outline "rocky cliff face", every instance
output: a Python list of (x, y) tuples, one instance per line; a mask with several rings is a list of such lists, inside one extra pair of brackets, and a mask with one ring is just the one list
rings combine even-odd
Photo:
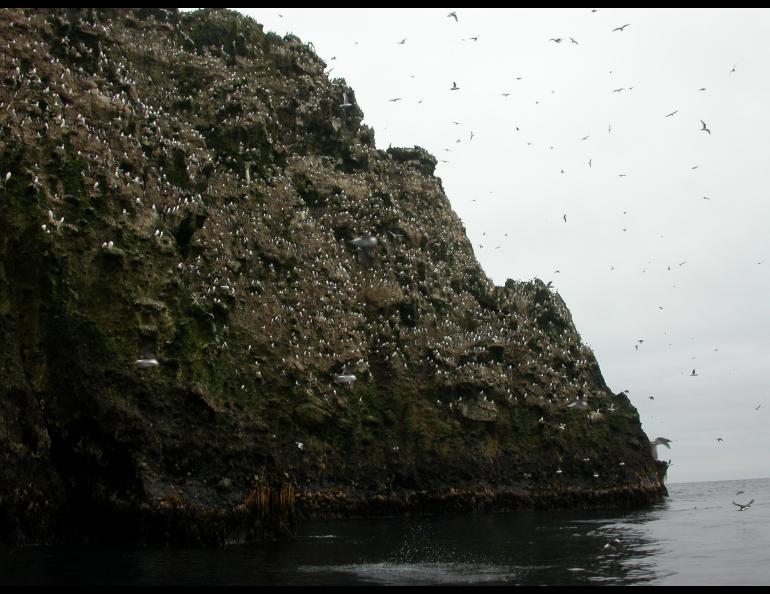
[[(299, 38), (274, 36), (252, 20), (224, 10), (183, 14), (165, 10), (1, 10), (0, 15), (0, 394), (0, 536), (11, 544), (89, 539), (194, 544), (219, 544), (284, 534), (297, 519), (328, 515), (639, 504), (666, 493), (636, 413), (626, 398), (609, 392), (591, 350), (583, 345), (561, 298), (540, 281), (494, 286), (483, 272), (434, 172), (436, 160), (421, 148), (377, 150), (350, 87), (324, 76), (325, 64)], [(349, 241), (370, 234), (378, 239), (375, 248), (359, 248)], [(334, 380), (343, 373), (357, 376), (349, 386)]]

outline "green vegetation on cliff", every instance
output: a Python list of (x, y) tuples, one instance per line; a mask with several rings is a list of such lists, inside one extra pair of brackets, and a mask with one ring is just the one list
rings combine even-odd
[[(354, 103), (355, 91), (324, 75), (325, 64), (296, 37), (278, 38), (250, 19), (222, 9), (183, 14), (161, 9), (47, 10), (2, 9), (0, 15), (0, 239), (0, 538), (13, 544), (87, 538), (210, 545), (284, 534), (298, 517), (461, 509), (642, 504), (666, 492), (635, 410), (624, 396), (609, 392), (591, 350), (583, 345), (562, 299), (538, 280), (495, 287), (481, 269), (434, 172), (436, 160), (421, 148), (378, 150), (357, 105), (342, 108), (343, 93)], [(375, 249), (357, 249), (349, 240), (369, 233), (379, 239)], [(134, 362), (149, 352), (160, 364), (141, 368)], [(343, 371), (358, 377), (349, 387), (333, 381)]]

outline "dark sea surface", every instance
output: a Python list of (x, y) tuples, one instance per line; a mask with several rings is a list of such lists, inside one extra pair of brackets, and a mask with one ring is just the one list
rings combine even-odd
[[(334, 521), (302, 525), (293, 541), (253, 547), (235, 546), (220, 550), (127, 549), (75, 547), (0, 549), (0, 585), (31, 584), (88, 585), (621, 585), (770, 585), (770, 479), (670, 484), (668, 500), (647, 510), (630, 512), (522, 512), (506, 514)], [(754, 498), (753, 506), (740, 513), (732, 501), (746, 503)]]

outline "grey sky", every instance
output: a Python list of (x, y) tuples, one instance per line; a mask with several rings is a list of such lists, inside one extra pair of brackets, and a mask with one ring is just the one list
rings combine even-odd
[[(672, 438), (672, 449), (659, 451), (673, 462), (669, 482), (770, 477), (770, 232), (770, 10), (741, 10), (521, 9), (240, 9), (277, 34), (293, 33), (312, 45), (337, 77), (346, 79), (375, 134), (378, 147), (423, 145), (440, 160), (437, 170), (452, 205), (465, 224), (480, 264), (498, 285), (507, 278), (551, 280), (565, 300), (582, 337), (594, 350), (609, 386), (616, 392), (628, 389), (648, 435)], [(701, 131), (703, 119), (712, 133)], [(456, 10), (458, 22), (446, 15)], [(623, 32), (611, 29), (629, 23)]]

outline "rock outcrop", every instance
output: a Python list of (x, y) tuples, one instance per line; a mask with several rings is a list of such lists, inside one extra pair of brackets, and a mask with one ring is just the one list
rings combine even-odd
[[(351, 88), (324, 75), (325, 63), (295, 36), (277, 37), (250, 19), (222, 9), (183, 14), (163, 9), (1, 9), (0, 18), (0, 539), (14, 544), (96, 540), (210, 545), (281, 536), (302, 518), (362, 514), (644, 504), (664, 495), (663, 471), (656, 466), (636, 411), (623, 394), (612, 394), (558, 294), (538, 280), (495, 286), (485, 275), (434, 171), (436, 160), (422, 148), (378, 150)], [(379, 239), (374, 248), (358, 248), (349, 241), (365, 234)], [(334, 383), (341, 373), (357, 376), (351, 385)]]

